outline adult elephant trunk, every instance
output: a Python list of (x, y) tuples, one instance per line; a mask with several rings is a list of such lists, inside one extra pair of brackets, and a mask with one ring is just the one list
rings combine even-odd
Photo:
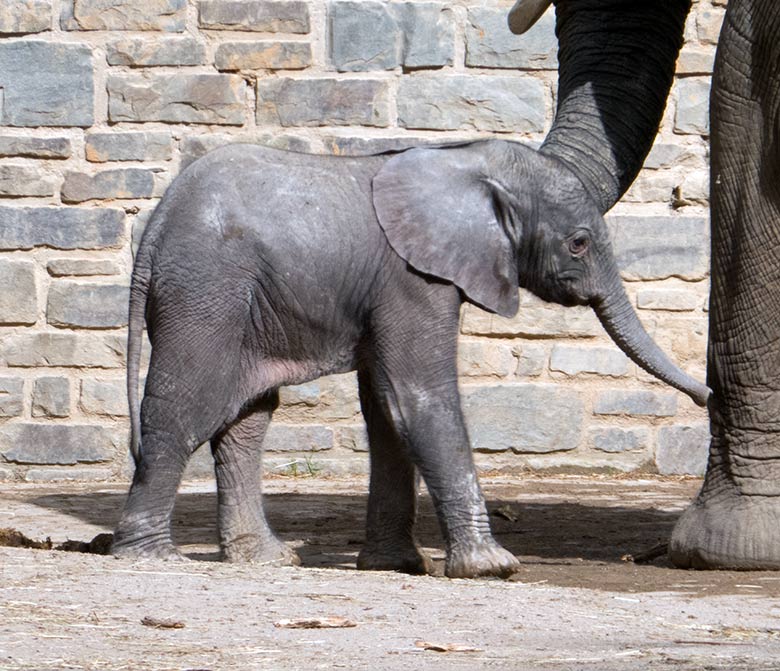
[[(559, 42), (559, 79), (556, 117), (540, 151), (560, 160), (576, 174), (603, 213), (612, 207), (635, 179), (654, 141), (673, 79), (675, 64), (682, 42), (684, 23), (691, 4), (691, 0), (666, 0), (662, 3), (643, 0), (559, 0), (556, 4), (556, 32)], [(510, 28), (517, 32), (527, 29), (530, 20), (538, 15), (542, 4), (536, 0), (519, 0), (510, 14)]]

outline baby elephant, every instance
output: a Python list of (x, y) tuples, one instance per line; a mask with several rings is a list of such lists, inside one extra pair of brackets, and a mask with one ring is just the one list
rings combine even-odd
[[(369, 435), (371, 470), (365, 545), (358, 558), (358, 568), (426, 573), (431, 565), (415, 541), (416, 469), (422, 475), (433, 500), (446, 544), (447, 577), (508, 576), (519, 562), (492, 538), (461, 409), (456, 366), (459, 311), (464, 300), (506, 317), (518, 310), (518, 284), (544, 299), (568, 306), (590, 304), (620, 348), (643, 368), (704, 404), (710, 391), (675, 367), (644, 332), (624, 292), (601, 215), (576, 178), (560, 164), (522, 145), (501, 140), (353, 158), (307, 155), (236, 144), (218, 149), (190, 165), (172, 184), (152, 216), (138, 249), (131, 289), (127, 375), (136, 473), (115, 536), (114, 555), (170, 558), (178, 556), (169, 531), (175, 494), (188, 458), (201, 443), (210, 441), (216, 464), (221, 549), (225, 560), (290, 564), (298, 559), (267, 526), (261, 498), (261, 444), (278, 399), (278, 387), (302, 383), (327, 374), (357, 370), (360, 400)], [(144, 396), (139, 413), (138, 374), (144, 316), (153, 348)]]

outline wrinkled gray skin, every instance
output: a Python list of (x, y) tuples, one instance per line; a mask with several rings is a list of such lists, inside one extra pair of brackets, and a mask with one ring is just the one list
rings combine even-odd
[[(358, 567), (424, 573), (431, 568), (413, 538), (417, 468), (432, 496), (446, 543), (446, 575), (456, 577), (511, 574), (519, 563), (492, 538), (464, 424), (457, 385), (456, 354), (460, 307), (464, 299), (505, 316), (517, 312), (519, 284), (547, 300), (569, 305), (592, 305), (615, 340), (636, 362), (704, 404), (710, 391), (674, 367), (640, 327), (620, 282), (601, 214), (575, 177), (558, 162), (516, 143), (490, 142), (357, 158), (311, 156), (246, 145), (223, 147), (192, 164), (173, 182), (149, 223), (138, 252), (131, 291), (128, 380), (137, 470), (115, 538), (113, 553), (125, 556), (177, 557), (169, 529), (175, 493), (188, 458), (199, 444), (210, 440), (216, 463), (221, 547), (225, 560), (291, 564), (297, 558), (266, 525), (260, 491), (262, 439), (278, 401), (277, 388), (357, 368), (361, 405), (369, 433), (371, 472), (366, 539)], [(144, 313), (153, 349), (140, 418), (136, 404), (140, 337)]]
[[(775, 0), (730, 0), (718, 46), (711, 96), (711, 188), (712, 278), (707, 380), (714, 393), (710, 403), (711, 443), (707, 474), (701, 492), (676, 525), (670, 544), (670, 557), (678, 566), (699, 568), (780, 569), (780, 269), (780, 148), (778, 144), (780, 97), (780, 7)], [(634, 179), (654, 139), (665, 104), (690, 0), (651, 2), (643, 0), (560, 0), (556, 5), (560, 69), (559, 107), (554, 125), (540, 152), (563, 161), (583, 184), (602, 212), (610, 208)], [(519, 33), (528, 28), (550, 2), (522, 0), (510, 14), (510, 28)]]

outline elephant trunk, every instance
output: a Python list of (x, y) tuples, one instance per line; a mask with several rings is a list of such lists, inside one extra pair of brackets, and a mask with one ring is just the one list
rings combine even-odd
[(670, 0), (663, 2), (648, 2), (644, 0), (559, 0), (556, 4), (556, 32), (559, 42), (559, 81), (556, 117), (540, 151), (560, 160), (577, 175), (603, 214), (613, 206), (635, 179), (651, 147), (662, 117), (673, 78), (676, 59), (682, 44), (683, 27), (692, 0)]
[(616, 267), (613, 272), (614, 276), (607, 282), (608, 290), (590, 302), (606, 331), (623, 352), (635, 363), (652, 375), (686, 394), (699, 406), (706, 406), (711, 392), (708, 387), (692, 378), (675, 365), (646, 332), (628, 299), (618, 274)]

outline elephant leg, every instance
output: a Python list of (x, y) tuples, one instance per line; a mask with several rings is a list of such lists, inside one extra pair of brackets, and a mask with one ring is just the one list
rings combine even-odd
[(780, 569), (780, 139), (777, 132), (780, 86), (775, 67), (780, 57), (780, 45), (777, 40), (780, 18), (776, 3), (765, 0), (735, 0), (729, 4), (719, 45), (711, 98), (712, 140), (712, 279), (708, 360), (708, 382), (714, 393), (710, 404), (711, 442), (708, 468), (702, 490), (677, 523), (670, 544), (670, 557), (676, 565), (687, 568)]
[(221, 552), (224, 561), (280, 565), (298, 565), (300, 561), (296, 553), (279, 540), (268, 525), (264, 512), (261, 487), (262, 473), (262, 444), (273, 410), (278, 406), (278, 393), (273, 393), (264, 398), (251, 413), (240, 418), (211, 441), (211, 448), (214, 456), (218, 495), (218, 522)]
[(434, 571), (430, 559), (421, 551), (414, 538), (414, 526), (417, 508), (417, 472), (401, 442), (376, 399), (368, 372), (361, 370), (358, 374), (361, 409), (367, 425), (369, 444), (371, 469), (366, 528), (366, 542), (358, 557), (357, 568), (367, 570), (391, 570), (414, 574), (428, 574)]

